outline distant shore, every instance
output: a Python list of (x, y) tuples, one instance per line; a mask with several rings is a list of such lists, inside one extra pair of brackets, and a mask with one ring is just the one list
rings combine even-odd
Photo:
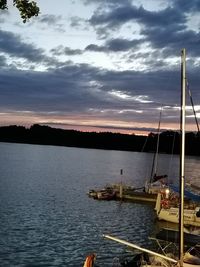
[[(29, 128), (13, 125), (0, 127), (0, 142), (24, 143), (31, 144), (51, 145), (72, 147), (87, 148), (128, 151), (147, 152), (153, 152), (156, 150), (157, 140), (157, 134), (151, 133), (147, 136), (134, 135), (106, 132), (84, 132), (73, 130), (66, 130), (35, 124)], [(178, 132), (168, 131), (160, 133), (159, 151), (160, 153), (175, 154), (179, 154), (180, 144), (180, 135)], [(186, 134), (186, 155), (191, 155), (200, 156), (200, 135), (192, 132)]]

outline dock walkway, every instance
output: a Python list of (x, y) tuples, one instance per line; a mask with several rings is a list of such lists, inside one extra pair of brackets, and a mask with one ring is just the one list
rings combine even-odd
[(122, 197), (121, 197), (119, 192), (116, 193), (116, 200), (130, 201), (135, 202), (141, 202), (156, 203), (157, 195), (158, 194), (151, 194), (143, 192), (139, 192), (131, 190), (125, 190), (122, 195)]

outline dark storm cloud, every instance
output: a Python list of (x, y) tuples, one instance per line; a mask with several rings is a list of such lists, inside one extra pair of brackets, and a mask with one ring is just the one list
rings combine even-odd
[[(174, 116), (173, 111), (174, 106), (179, 106), (180, 100), (180, 68), (165, 70), (164, 69), (152, 70), (148, 72), (134, 71), (110, 71), (85, 64), (75, 64), (69, 61), (62, 64), (56, 61), (46, 72), (25, 71), (14, 69), (0, 71), (0, 90), (1, 94), (0, 103), (0, 111), (11, 110), (36, 112), (34, 114), (44, 114), (53, 113), (64, 116), (72, 114), (71, 116), (83, 114), (91, 118), (111, 119), (111, 121), (120, 120), (126, 122), (135, 121), (139, 123), (143, 121), (154, 122), (158, 120), (159, 114), (158, 108), (163, 104), (172, 107), (170, 110), (165, 109), (166, 121), (176, 120), (171, 117)], [(192, 68), (190, 75), (192, 83), (191, 86), (193, 97), (200, 98), (199, 91), (200, 77), (198, 74), (198, 69)], [(121, 93), (130, 97), (128, 98), (123, 98), (114, 93)], [(170, 115), (170, 119), (166, 119)]]
[[(66, 66), (58, 70), (52, 69), (47, 72), (40, 72), (12, 70), (6, 71), (2, 71), (0, 76), (1, 84), (1, 91), (2, 97), (0, 101), (3, 106), (12, 107), (23, 109), (29, 109), (37, 111), (38, 107), (42, 111), (47, 111), (60, 109), (69, 110), (73, 110), (80, 106), (84, 107), (83, 94), (87, 101), (85, 102), (92, 101), (92, 94), (89, 101), (88, 89), (90, 88), (89, 83), (90, 79), (88, 79), (86, 75), (90, 76), (91, 71), (89, 67), (85, 66), (78, 66), (67, 64)], [(10, 98), (11, 94), (13, 98)]]
[[(45, 50), (38, 48), (33, 44), (28, 44), (24, 42), (20, 36), (13, 33), (12, 32), (4, 31), (0, 29), (0, 52), (5, 59), (7, 55), (7, 61), (4, 60), (5, 66), (13, 68), (17, 67), (22, 68), (25, 63), (26, 67), (33, 68), (34, 68), (39, 65), (49, 66), (53, 67), (54, 66), (58, 66), (58, 68), (61, 64), (55, 58), (46, 56), (45, 54)], [(22, 59), (22, 62), (17, 61), (18, 59)], [(10, 62), (8, 59), (9, 57), (11, 60)]]
[(191, 30), (189, 30), (174, 32), (167, 28), (163, 29), (158, 27), (156, 28), (142, 30), (142, 34), (146, 35), (146, 40), (150, 42), (151, 42), (152, 46), (157, 49), (158, 48), (163, 49), (163, 56), (165, 57), (172, 56), (184, 46), (188, 52), (188, 55), (193, 56), (199, 56), (200, 54), (200, 33), (197, 33)]
[[(181, 24), (186, 22), (186, 18), (184, 14), (173, 8), (169, 7), (163, 10), (159, 11), (149, 11), (145, 10), (142, 6), (138, 7), (134, 6), (130, 5), (120, 6), (115, 8), (111, 10), (106, 12), (102, 12), (96, 11), (96, 13), (91, 17), (89, 21), (91, 25), (98, 26), (105, 25), (110, 28), (115, 28), (127, 22), (132, 21), (136, 21), (142, 24), (147, 25), (151, 27), (157, 25), (165, 27), (169, 24), (173, 24), (180, 29), (184, 29)], [(178, 26), (177, 24), (178, 21)]]
[(139, 44), (143, 43), (143, 40), (129, 40), (117, 38), (117, 39), (106, 40), (105, 45), (101, 46), (93, 44), (88, 45), (85, 49), (87, 51), (104, 52), (114, 52), (127, 51), (131, 49), (135, 49), (137, 48)]
[(181, 10), (183, 12), (193, 12), (200, 11), (200, 4), (199, 0), (194, 0), (190, 1), (186, 0), (169, 0), (169, 4), (170, 2), (174, 7), (175, 8)]
[(80, 55), (84, 52), (82, 50), (78, 49), (72, 49), (69, 47), (65, 47), (61, 45), (57, 47), (50, 50), (52, 53), (52, 54), (57, 56), (62, 55), (74, 56), (75, 55)]
[[(180, 100), (180, 49), (185, 46), (189, 55), (193, 57), (189, 59), (187, 64), (188, 76), (195, 103), (197, 105), (200, 98), (199, 86), (200, 82), (199, 67), (195, 60), (195, 56), (200, 54), (199, 47), (200, 38), (199, 33), (186, 28), (187, 16), (190, 11), (198, 10), (199, 6), (197, 1), (186, 2), (185, 0), (177, 1), (168, 0), (169, 6), (161, 11), (146, 11), (143, 6), (137, 7), (132, 5), (132, 1), (109, 1), (103, 0), (99, 1), (85, 0), (87, 4), (95, 3), (102, 6), (93, 15), (89, 21), (98, 33), (104, 34), (106, 38), (102, 44), (90, 44), (83, 50), (60, 46), (50, 50), (53, 55), (60, 56), (64, 55), (75, 56), (91, 52), (102, 52), (106, 53), (115, 52), (117, 56), (126, 51), (127, 59), (133, 63), (140, 58), (144, 64), (147, 71), (140, 70), (136, 71), (131, 70), (117, 71), (94, 67), (87, 64), (76, 64), (71, 61), (61, 62), (52, 57), (47, 57), (42, 49), (38, 49), (32, 44), (27, 44), (17, 35), (0, 29), (0, 41), (1, 65), (6, 66), (7, 56), (25, 59), (29, 62), (37, 63), (49, 67), (44, 71), (22, 71), (13, 67), (8, 70), (0, 69), (0, 111), (10, 110), (35, 112), (35, 114), (44, 114), (53, 113), (59, 116), (82, 114), (86, 117), (105, 120), (109, 119), (113, 121), (120, 120), (124, 122), (134, 121), (139, 122), (157, 122), (159, 118), (159, 112), (158, 108), (162, 105), (171, 106), (164, 109), (167, 122), (175, 121), (179, 115), (179, 111), (173, 108), (179, 106)], [(128, 22), (137, 22), (140, 26), (141, 39), (133, 39), (130, 33), (129, 39), (113, 37), (111, 30), (118, 30)], [(43, 25), (58, 26), (61, 19), (59, 16), (45, 16), (36, 17)], [(173, 67), (164, 60), (176, 55), (179, 61), (173, 63)], [(155, 50), (150, 52), (139, 49), (140, 45), (144, 43)], [(83, 21), (76, 18), (73, 27), (80, 27)], [(108, 31), (110, 35), (106, 35)]]
[(72, 18), (71, 16), (69, 20), (70, 22), (70, 26), (77, 29), (83, 30), (87, 30), (89, 25), (88, 26), (88, 22), (84, 19), (77, 16), (72, 16)]
[[(177, 80), (172, 87), (169, 87), (168, 79), (175, 80), (178, 74), (173, 72), (169, 73), (143, 73), (131, 71), (118, 72), (116, 71), (107, 71), (92, 67), (86, 64), (74, 65), (68, 63), (66, 66), (59, 69), (52, 69), (47, 72), (36, 72), (30, 71), (26, 72), (17, 70), (1, 71), (0, 80), (0, 87), (1, 93), (0, 106), (25, 110), (42, 111), (57, 111), (57, 110), (73, 112), (81, 112), (86, 111), (91, 108), (98, 109), (128, 109), (143, 110), (147, 107), (156, 108), (158, 103), (176, 104), (176, 100), (178, 97), (178, 93), (175, 87), (179, 87)], [(124, 92), (132, 97), (140, 95), (148, 95), (150, 99), (154, 103), (145, 104), (133, 99), (129, 101), (125, 99), (117, 98), (109, 93), (113, 90)], [(120, 115), (124, 119), (128, 118), (129, 114)]]
[(106, 52), (104, 53), (111, 52), (119, 52), (123, 51), (136, 50), (140, 44), (144, 43), (143, 39), (137, 40), (129, 40), (117, 38), (115, 39), (107, 40), (104, 45), (99, 45), (91, 44), (87, 46), (84, 50), (76, 49), (72, 49), (69, 47), (59, 46), (52, 49), (49, 51), (54, 55), (58, 55), (56, 56), (63, 55), (69, 55), (67, 56), (79, 55), (83, 54), (85, 52), (89, 52), (87, 51), (94, 52)]
[(105, 46), (101, 46), (93, 44), (88, 45), (85, 49), (85, 51), (101, 52), (107, 52), (108, 50), (109, 49)]
[[(177, 52), (184, 46), (189, 52), (189, 56), (198, 56), (200, 51), (199, 45), (200, 41), (200, 33), (187, 28), (188, 18), (194, 13), (200, 10), (200, 2), (195, 0), (195, 1), (178, 0), (174, 1), (169, 0), (168, 2), (169, 6), (159, 11), (152, 11), (146, 10), (143, 6), (137, 7), (129, 2), (124, 3), (120, 5), (112, 6), (112, 8), (107, 8), (106, 11), (101, 9), (97, 9), (92, 16), (89, 21), (101, 38), (105, 38), (109, 39), (111, 34), (110, 30), (117, 30), (128, 22), (136, 22), (141, 26), (140, 33), (143, 38), (143, 42), (153, 49), (162, 49), (161, 57), (164, 58), (167, 56), (175, 56)], [(106, 51), (110, 49), (106, 45), (99, 46), (92, 44), (86, 48), (95, 51)], [(128, 51), (126, 45), (124, 51)], [(131, 41), (127, 41), (127, 43)]]
[(0, 29), (0, 51), (1, 53), (5, 53), (11, 56), (13, 56), (19, 58), (23, 58), (33, 62), (40, 62), (43, 60), (44, 56), (44, 51), (45, 50), (36, 48), (33, 44), (28, 44), (22, 41), (21, 37), (20, 36), (7, 31), (4, 31)]
[(7, 66), (7, 64), (6, 57), (1, 55), (0, 56), (0, 66), (2, 67)]

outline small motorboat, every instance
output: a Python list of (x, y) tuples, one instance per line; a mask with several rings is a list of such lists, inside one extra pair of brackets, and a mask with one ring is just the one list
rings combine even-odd
[(99, 190), (95, 190), (93, 189), (89, 190), (89, 192), (87, 193), (89, 197), (91, 197), (95, 199), (102, 200), (111, 200), (115, 198), (117, 193), (117, 190), (111, 187), (106, 187), (104, 188)]
[(111, 200), (115, 198), (116, 196), (116, 191), (112, 189), (104, 189), (97, 192), (97, 199), (100, 200)]

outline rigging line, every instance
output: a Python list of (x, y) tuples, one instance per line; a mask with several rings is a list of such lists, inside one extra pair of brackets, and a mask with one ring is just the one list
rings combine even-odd
[(176, 133), (174, 130), (173, 134), (172, 147), (171, 151), (171, 155), (169, 165), (169, 178), (171, 175), (170, 171), (172, 170), (171, 165), (172, 167), (172, 162), (174, 154), (175, 141), (176, 137)]
[(188, 86), (186, 86), (188, 91), (191, 103), (194, 115), (196, 124), (197, 126), (198, 134), (200, 131), (199, 126), (197, 118), (196, 113), (194, 106), (194, 104), (191, 92), (189, 88), (189, 84), (187, 79), (186, 81), (186, 85)]
[(157, 143), (156, 150), (154, 154), (152, 168), (150, 182), (154, 181), (153, 180), (153, 176), (156, 175), (157, 171), (158, 159), (159, 141), (160, 139), (160, 130), (161, 118), (163, 106), (161, 104), (159, 119), (159, 121), (157, 133)]
[(141, 150), (141, 152), (144, 152), (145, 147), (147, 143), (149, 136), (148, 134), (147, 137), (146, 136), (145, 141)]
[(161, 106), (159, 119), (158, 132), (158, 138), (156, 150), (155, 166), (155, 169), (154, 170), (156, 175), (157, 172), (158, 158), (159, 142), (160, 140), (160, 126), (161, 122), (162, 110), (163, 107)]

